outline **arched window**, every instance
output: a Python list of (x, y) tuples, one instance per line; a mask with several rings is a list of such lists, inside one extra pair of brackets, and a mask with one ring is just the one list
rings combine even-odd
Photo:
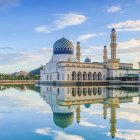
[(99, 71), (98, 76), (98, 80), (102, 80), (102, 75)]
[(83, 88), (83, 94), (85, 97), (87, 93), (87, 89), (85, 88)]
[(83, 74), (83, 80), (87, 80), (87, 73), (85, 71)]
[(76, 93), (75, 88), (72, 88), (72, 96), (76, 96)]
[(72, 80), (76, 80), (76, 72), (74, 70), (72, 73)]
[(80, 88), (78, 86), (77, 92), (78, 96), (81, 96), (82, 93)]
[(92, 73), (90, 71), (88, 74), (88, 80), (92, 80)]
[(96, 95), (97, 93), (97, 88), (93, 88), (93, 95)]
[(97, 80), (97, 75), (95, 71), (93, 74), (93, 80)]
[(78, 80), (82, 80), (82, 76), (81, 72), (78, 72), (77, 77)]
[(88, 88), (88, 95), (91, 96), (92, 92), (92, 88)]
[(101, 95), (102, 91), (102, 89), (100, 88), (98, 88), (98, 95)]

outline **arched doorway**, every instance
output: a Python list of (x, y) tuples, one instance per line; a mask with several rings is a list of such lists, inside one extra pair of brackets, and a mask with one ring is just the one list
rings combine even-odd
[(81, 72), (78, 72), (77, 77), (78, 81), (81, 80), (82, 80), (82, 76)]
[(83, 72), (83, 80), (87, 80), (87, 73), (85, 72)]
[(99, 71), (98, 76), (98, 80), (102, 80), (102, 75)]
[(97, 80), (97, 73), (95, 71), (93, 74), (93, 80)]
[(88, 74), (88, 80), (92, 80), (92, 73), (90, 71)]

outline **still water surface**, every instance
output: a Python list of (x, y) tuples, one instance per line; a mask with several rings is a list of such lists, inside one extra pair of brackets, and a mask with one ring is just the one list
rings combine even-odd
[(70, 86), (60, 87), (56, 87), (44, 85), (40, 86), (31, 86), (22, 85), (18, 86), (0, 86), (0, 140), (112, 140), (113, 138), (117, 140), (140, 140), (140, 87), (134, 86), (130, 87), (126, 86), (120, 87), (122, 86), (99, 87), (95, 86), (75, 87)]

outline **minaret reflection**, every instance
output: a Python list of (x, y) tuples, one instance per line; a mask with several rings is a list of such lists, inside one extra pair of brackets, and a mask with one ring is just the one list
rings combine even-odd
[(110, 98), (109, 101), (108, 107), (111, 108), (111, 112), (110, 119), (111, 126), (110, 130), (112, 138), (116, 137), (115, 136), (116, 130), (116, 122), (117, 124), (116, 115), (116, 108), (119, 108), (119, 99), (117, 98)]
[(80, 113), (81, 111), (80, 106), (79, 104), (76, 110), (76, 118), (78, 125), (80, 122)]
[(105, 102), (103, 105), (103, 116), (105, 120), (107, 118), (107, 114), (108, 104)]

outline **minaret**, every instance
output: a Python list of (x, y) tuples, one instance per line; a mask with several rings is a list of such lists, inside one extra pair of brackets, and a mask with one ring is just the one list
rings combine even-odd
[(80, 50), (80, 42), (77, 42), (76, 51), (76, 57), (79, 62), (80, 62), (81, 53)]
[(103, 50), (104, 56), (103, 57), (104, 63), (106, 63), (108, 58), (107, 55), (107, 46), (104, 46), (104, 52)]
[(79, 105), (76, 110), (76, 116), (77, 122), (79, 125), (80, 121), (80, 111), (81, 113), (80, 105)]
[(117, 45), (116, 40), (116, 32), (114, 28), (113, 28), (111, 32), (111, 45), (110, 43), (111, 51), (111, 59), (114, 60), (116, 59), (116, 49)]

